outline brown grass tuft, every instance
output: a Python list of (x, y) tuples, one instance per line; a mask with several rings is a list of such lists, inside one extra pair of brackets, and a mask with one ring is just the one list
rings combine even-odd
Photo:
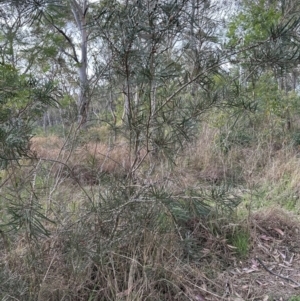
[(61, 151), (64, 144), (64, 140), (56, 136), (48, 136), (46, 137), (33, 137), (31, 140), (31, 146), (30, 148), (33, 153), (39, 158), (53, 159), (57, 159)]

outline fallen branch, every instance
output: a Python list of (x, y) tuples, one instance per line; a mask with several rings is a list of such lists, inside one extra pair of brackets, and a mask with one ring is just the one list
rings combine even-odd
[(265, 266), (265, 265), (257, 256), (256, 258), (257, 260), (265, 270), (271, 274), (280, 278), (288, 282), (291, 282), (297, 285), (297, 287), (300, 287), (300, 284), (293, 280), (287, 277), (285, 277), (275, 273)]

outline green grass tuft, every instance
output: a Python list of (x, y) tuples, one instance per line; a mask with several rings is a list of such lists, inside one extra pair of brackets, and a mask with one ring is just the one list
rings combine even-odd
[(249, 232), (244, 229), (239, 229), (235, 231), (229, 239), (230, 244), (236, 248), (236, 252), (241, 258), (245, 258), (247, 256), (250, 249), (250, 236)]

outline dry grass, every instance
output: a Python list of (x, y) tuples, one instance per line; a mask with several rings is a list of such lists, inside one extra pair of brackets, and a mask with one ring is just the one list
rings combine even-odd
[[(186, 187), (201, 184), (208, 184), (233, 183), (254, 186), (261, 183), (261, 178), (267, 183), (276, 183), (287, 176), (291, 179), (293, 187), (297, 188), (299, 181), (299, 167), (300, 163), (296, 149), (286, 146), (275, 149), (273, 144), (258, 143), (254, 145), (245, 147), (233, 146), (228, 152), (224, 153), (218, 144), (218, 130), (208, 125), (204, 125), (198, 139), (189, 145), (187, 149), (177, 156), (176, 167), (171, 170), (165, 168), (165, 163), (161, 160), (153, 163), (149, 153), (140, 170), (143, 174), (151, 164), (155, 167), (155, 174), (147, 173), (147, 181), (156, 182), (164, 178), (169, 178), (170, 182), (174, 181)], [(73, 149), (67, 146), (64, 140), (54, 136), (44, 138), (40, 137), (33, 137), (31, 148), (38, 158), (41, 158), (60, 161), (67, 164), (74, 173), (86, 174), (86, 178), (94, 178), (94, 172), (123, 177), (130, 171), (136, 158), (140, 159), (144, 157), (146, 151), (140, 150), (138, 154), (132, 153), (127, 142), (121, 141), (108, 145), (102, 142), (88, 142)], [(87, 183), (94, 182), (87, 179)]]
[[(41, 158), (46, 161), (56, 161), (68, 166), (67, 171), (73, 170), (72, 171), (74, 175), (82, 174), (83, 176), (78, 176), (86, 183), (92, 184), (96, 174), (101, 174), (110, 175), (121, 178), (127, 175), (131, 170), (133, 168), (140, 163), (144, 166), (149, 164), (149, 156), (146, 156), (146, 150), (140, 149), (136, 154), (130, 148), (127, 142), (121, 140), (109, 145), (102, 142), (89, 142), (75, 147), (67, 145), (69, 142), (57, 137), (52, 136), (48, 137), (33, 137), (31, 143), (31, 149), (37, 159)], [(59, 169), (59, 163), (54, 170)]]
[[(284, 180), (288, 182), (284, 189), (295, 191), (299, 190), (299, 161), (296, 150), (288, 147), (274, 148), (272, 144), (259, 143), (242, 147), (234, 146), (225, 153), (218, 146), (218, 130), (205, 125), (199, 138), (177, 157), (176, 166), (168, 169), (164, 160), (156, 160), (154, 173), (147, 173), (152, 157), (147, 158), (138, 175), (148, 176), (136, 183), (128, 183), (124, 177), (132, 167), (129, 145), (121, 140), (113, 145), (91, 142), (72, 148), (60, 138), (53, 136), (45, 138), (38, 137), (32, 138), (32, 149), (38, 158), (43, 158), (30, 173), (15, 171), (15, 177), (10, 179), (23, 184), (25, 193), (17, 185), (13, 196), (26, 201), (30, 195), (35, 195), (41, 205), (41, 211), (56, 224), (43, 221), (51, 232), (51, 237), (39, 237), (35, 240), (24, 239), (26, 231), (22, 226), (19, 231), (21, 239), (12, 232), (1, 234), (0, 263), (0, 280), (7, 279), (3, 287), (2, 299), (13, 297), (22, 300), (148, 300), (195, 300), (199, 301), (235, 300), (286, 300), (294, 294), (295, 283), (272, 274), (261, 265), (260, 261), (275, 274), (299, 282), (300, 261), (298, 244), (300, 223), (296, 217), (280, 209), (251, 212), (241, 221), (237, 215), (223, 216), (212, 214), (204, 217), (193, 207), (188, 211), (188, 203), (198, 199), (190, 190), (214, 188), (226, 183), (247, 188), (259, 185), (276, 185)], [(250, 234), (243, 257), (238, 245), (233, 244), (241, 233)], [(69, 174), (65, 174), (65, 168), (52, 167), (53, 161), (61, 161), (63, 166), (67, 165)], [(5, 198), (12, 190), (10, 185), (6, 190), (2, 188), (1, 195)], [(80, 186), (66, 180), (73, 177)], [(100, 178), (102, 174), (109, 175), (108, 179)]]
[(128, 144), (125, 142), (120, 142), (110, 146), (100, 143), (89, 142), (83, 146), (77, 149), (74, 154), (74, 160), (84, 162), (90, 166), (96, 165), (100, 172), (104, 172), (110, 174), (125, 174), (129, 171), (132, 164), (130, 160), (130, 152)]
[(286, 148), (279, 151), (268, 163), (264, 171), (263, 177), (266, 181), (275, 183), (287, 177), (291, 180), (291, 186), (297, 188), (299, 184), (300, 176), (299, 170), (300, 166), (300, 159), (299, 155), (295, 149)]
[(53, 159), (57, 159), (62, 150), (64, 143), (63, 139), (60, 138), (56, 136), (49, 136), (45, 137), (33, 137), (31, 140), (31, 149), (34, 154), (38, 157), (40, 158)]
[(115, 143), (114, 145), (108, 145), (101, 143), (90, 142), (74, 148), (69, 146), (67, 142), (60, 138), (52, 136), (48, 137), (36, 137), (32, 138), (31, 149), (37, 159), (41, 158), (45, 161), (53, 162), (54, 166), (52, 172), (62, 174), (68, 177), (75, 177), (77, 181), (83, 184), (93, 184), (97, 183), (97, 176), (102, 174), (111, 175), (118, 177), (122, 177), (128, 173), (132, 165), (133, 160), (130, 158), (128, 144), (124, 142)]
[(239, 146), (232, 146), (227, 152), (223, 152), (218, 145), (218, 130), (207, 125), (204, 125), (197, 140), (190, 145), (179, 158), (178, 163), (178, 175), (182, 174), (182, 179), (187, 185), (201, 183), (219, 183), (226, 182), (240, 184), (251, 187), (261, 185), (263, 180), (264, 183), (278, 183), (284, 178), (289, 178), (291, 182), (290, 187), (298, 189), (300, 173), (300, 159), (298, 150), (293, 146), (271, 142), (267, 144), (263, 141), (258, 140), (255, 144), (243, 147)]
[[(209, 220), (198, 219), (190, 220), (185, 226), (190, 234), (190, 239), (197, 248), (197, 257), (185, 257), (189, 241), (182, 241), (174, 227), (162, 228), (162, 224), (150, 225), (149, 221), (123, 220), (114, 239), (101, 229), (97, 215), (90, 214), (84, 221), (77, 211), (75, 224), (65, 219), (59, 224), (52, 228), (52, 235), (48, 238), (41, 238), (35, 243), (28, 243), (21, 239), (12, 241), (9, 249), (1, 248), (0, 260), (2, 268), (1, 277), (5, 272), (11, 285), (15, 279), (13, 275), (20, 275), (18, 283), (14, 283), (17, 289), (22, 283), (30, 286), (18, 297), (20, 301), (32, 298), (36, 300), (128, 300), (199, 300), (203, 301), (236, 300), (286, 300), (296, 293), (294, 282), (300, 282), (299, 270), (300, 266), (299, 249), (299, 220), (290, 214), (277, 208), (254, 213), (249, 216), (246, 224), (237, 220), (230, 223), (226, 220)], [(246, 257), (241, 258), (229, 243), (228, 235), (233, 235), (238, 228), (248, 229), (250, 234), (250, 251)], [(267, 271), (260, 263), (258, 259), (272, 272)], [(60, 204), (60, 210), (62, 210), (67, 205)], [(30, 258), (34, 259), (34, 265), (30, 265)], [(282, 279), (270, 272), (286, 277)], [(155, 212), (163, 211), (161, 207)], [(107, 231), (111, 231), (108, 224)]]
[(200, 183), (221, 183), (228, 175), (229, 170), (223, 156), (215, 143), (218, 131), (206, 125), (201, 132), (197, 140), (189, 145), (187, 149), (180, 155), (177, 161), (177, 169), (174, 169), (178, 172), (177, 176), (180, 176), (180, 182), (187, 187), (190, 186), (197, 185)]

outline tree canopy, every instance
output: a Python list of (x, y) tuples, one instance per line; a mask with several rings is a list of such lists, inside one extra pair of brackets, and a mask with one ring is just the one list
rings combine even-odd
[[(228, 18), (223, 14), (227, 4), (221, 2), (217, 4), (207, 0), (155, 1), (146, 0), (134, 1), (105, 1), (97, 2), (85, 0), (60, 1), (48, 0), (9, 1), (1, 1), (2, 24), (3, 32), (1, 54), (3, 66), (11, 65), (20, 77), (34, 78), (37, 83), (48, 81), (60, 91), (61, 99), (60, 113), (53, 118), (63, 122), (63, 116), (68, 116), (70, 122), (76, 122), (81, 126), (87, 126), (97, 116), (116, 129), (121, 124), (128, 129), (130, 142), (136, 144), (135, 153), (146, 147), (148, 153), (160, 149), (168, 149), (169, 141), (181, 141), (191, 134), (192, 124), (208, 109), (222, 105), (237, 105), (239, 96), (232, 98), (231, 93), (241, 91), (251, 82), (254, 87), (264, 72), (272, 74), (282, 89), (288, 90), (288, 85), (297, 86), (296, 72), (300, 56), (299, 45), (299, 22), (298, 5), (292, 1), (245, 0), (236, 2), (237, 11), (228, 10)], [(234, 78), (234, 70), (238, 70), (240, 87), (236, 91), (236, 82), (228, 78)], [(244, 100), (239, 103), (243, 106), (255, 106), (256, 99), (245, 105)], [(289, 84), (291, 75), (293, 84)]]

